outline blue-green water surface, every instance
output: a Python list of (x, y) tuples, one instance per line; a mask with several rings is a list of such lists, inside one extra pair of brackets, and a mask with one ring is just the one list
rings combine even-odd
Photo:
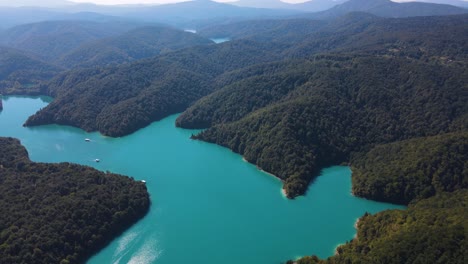
[(222, 37), (224, 38), (211, 38), (211, 40), (217, 44), (219, 44), (230, 41), (231, 39), (227, 37)]
[[(88, 264), (119, 263), (138, 263), (177, 264), (181, 263), (228, 264), (275, 264), (301, 256), (315, 254), (324, 258), (332, 255), (337, 245), (353, 238), (356, 232), (354, 228), (355, 221), (366, 212), (373, 213), (387, 209), (403, 207), (360, 199), (351, 195), (350, 168), (337, 166), (325, 169), (322, 174), (311, 186), (306, 196), (293, 200), (286, 200), (281, 192), (281, 182), (272, 176), (260, 171), (254, 166), (243, 161), (241, 156), (219, 146), (189, 139), (193, 131), (175, 128), (174, 123), (176, 116), (171, 116), (124, 138), (109, 138), (96, 133), (87, 133), (79, 129), (54, 125), (31, 128), (21, 127), (27, 117), (48, 104), (48, 98), (4, 97), (4, 109), (0, 114), (0, 136), (18, 137), (26, 147), (32, 160), (38, 162), (72, 162), (131, 176), (137, 180), (146, 180), (152, 203), (149, 214), (90, 260)], [(85, 142), (84, 138), (89, 138), (92, 142)], [(94, 159), (101, 159), (97, 164)]]

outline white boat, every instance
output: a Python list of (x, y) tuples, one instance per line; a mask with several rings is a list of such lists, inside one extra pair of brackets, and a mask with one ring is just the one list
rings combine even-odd
[(146, 181), (145, 180), (141, 180), (142, 183), (146, 183)]
[(100, 162), (100, 159), (95, 159), (94, 161), (98, 163)]
[(86, 142), (90, 142), (91, 140), (88, 138), (85, 139)]

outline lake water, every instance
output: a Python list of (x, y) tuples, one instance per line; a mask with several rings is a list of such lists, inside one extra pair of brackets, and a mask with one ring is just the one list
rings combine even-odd
[[(228, 37), (225, 37), (221, 38), (210, 38), (210, 40), (211, 40), (217, 44), (223, 43), (232, 40)], [(197, 33), (197, 30), (191, 29), (186, 29), (183, 31), (195, 34)]]
[(211, 38), (211, 40), (217, 44), (218, 44), (230, 41), (231, 39), (226, 37), (224, 38)]
[[(28, 150), (31, 160), (39, 162), (72, 162), (131, 176), (139, 180), (146, 180), (152, 203), (149, 214), (89, 261), (88, 264), (121, 263), (139, 263), (176, 264), (183, 263), (228, 264), (233, 263), (277, 264), (289, 259), (312, 254), (325, 258), (333, 254), (337, 245), (353, 238), (356, 232), (353, 226), (357, 218), (368, 212), (373, 213), (387, 209), (404, 207), (358, 199), (351, 195), (350, 168), (338, 166), (326, 169), (310, 188), (308, 194), (295, 200), (287, 200), (282, 195), (280, 181), (243, 161), (241, 156), (219, 146), (189, 139), (193, 131), (174, 128), (175, 116), (169, 117), (129, 136), (115, 139), (102, 136), (98, 133), (87, 133), (79, 129), (54, 125), (31, 128), (21, 127), (28, 116), (47, 105), (48, 98), (4, 97), (4, 109), (0, 114), (0, 136), (9, 136), (19, 138)], [(101, 159), (100, 164), (92, 161), (97, 158)], [(84, 138), (90, 138), (92, 142), (85, 142)]]

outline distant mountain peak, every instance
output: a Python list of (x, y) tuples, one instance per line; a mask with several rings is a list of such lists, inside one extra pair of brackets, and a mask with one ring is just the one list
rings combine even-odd
[(348, 5), (353, 6), (356, 8), (372, 8), (383, 5), (384, 4), (391, 4), (395, 3), (389, 0), (350, 0), (346, 2), (342, 5)]
[(444, 4), (425, 3), (416, 1), (412, 2), (394, 2), (390, 0), (349, 0), (328, 10), (316, 14), (315, 18), (333, 18), (341, 16), (351, 12), (367, 12), (382, 17), (403, 17), (426, 16), (439, 16), (461, 14), (468, 13), (468, 10), (455, 6)]
[(294, 4), (285, 2), (280, 0), (239, 0), (234, 2), (230, 2), (230, 4), (245, 7), (264, 8), (285, 9), (289, 9), (298, 10), (306, 12), (316, 12), (326, 10), (344, 2), (348, 0), (312, 0), (301, 3)]

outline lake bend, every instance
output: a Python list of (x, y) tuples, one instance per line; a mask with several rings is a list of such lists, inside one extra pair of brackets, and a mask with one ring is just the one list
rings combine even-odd
[(148, 215), (125, 232), (87, 262), (91, 264), (114, 263), (147, 263), (168, 264), (191, 263), (236, 263), (276, 264), (302, 256), (315, 254), (322, 258), (332, 255), (337, 245), (352, 239), (356, 233), (354, 226), (355, 221), (366, 212), (373, 213), (388, 209), (402, 209), (406, 207), (366, 200), (351, 195), (351, 170), (346, 166), (337, 166), (325, 169), (309, 188), (306, 196), (291, 200), (286, 199), (281, 191), (282, 184), (278, 179), (261, 171), (253, 165), (243, 161), (241, 156), (217, 145), (191, 140), (190, 136), (198, 131), (175, 128), (175, 115), (154, 123), (128, 136), (120, 138), (105, 137), (98, 133), (88, 133), (76, 128), (54, 125), (26, 128), (22, 126), (28, 117), (47, 105), (51, 99), (46, 97), (26, 97), (12, 96), (3, 98), (4, 111), (0, 111), (0, 136), (18, 138), (27, 149), (31, 159), (36, 162), (71, 162), (93, 167), (97, 169), (127, 175), (146, 182), (152, 203)]

